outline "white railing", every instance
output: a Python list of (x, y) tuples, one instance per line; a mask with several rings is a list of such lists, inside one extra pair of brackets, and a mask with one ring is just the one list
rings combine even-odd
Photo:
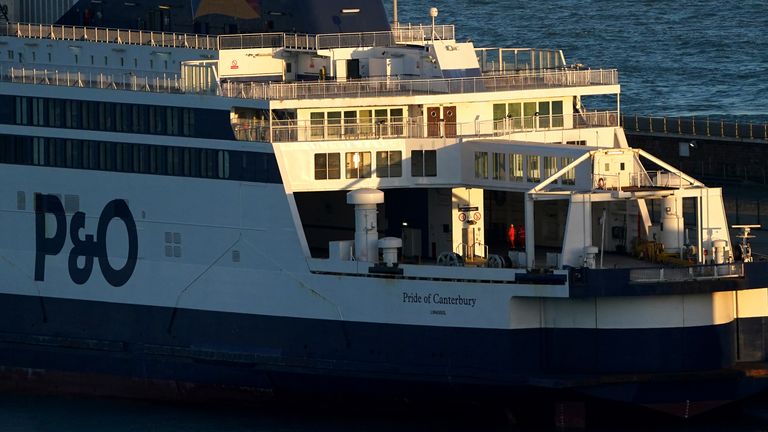
[[(409, 24), (399, 26), (389, 31), (319, 34), (315, 35), (307, 34), (281, 33), (249, 34), (225, 35), (219, 36), (219, 49), (283, 48), (309, 50), (340, 48), (369, 47), (380, 47), (393, 46), (399, 43), (420, 43), (432, 38), (433, 32), (432, 26), (421, 25), (413, 26)], [(436, 39), (454, 39), (454, 25), (436, 25), (434, 29), (434, 35)]]
[[(470, 138), (503, 136), (521, 132), (573, 129), (606, 126), (599, 122), (578, 122), (576, 117), (582, 118), (583, 114), (576, 114), (572, 120), (567, 116), (558, 115), (546, 116), (532, 116), (494, 121), (490, 120), (464, 123), (425, 123), (423, 117), (407, 118), (395, 118), (388, 121), (377, 121), (373, 118), (367, 120), (359, 119), (339, 119), (338, 123), (330, 124), (326, 122), (314, 123), (310, 120), (282, 120), (272, 121), (271, 128), (268, 123), (255, 121), (237, 120), (232, 122), (236, 137), (240, 140), (250, 141), (293, 142), (350, 140), (388, 138), (445, 138), (463, 137)], [(605, 112), (592, 112), (594, 118), (608, 118)]]
[(438, 25), (433, 27), (426, 25), (402, 25), (390, 31), (346, 33), (324, 34), (315, 35), (288, 33), (261, 33), (226, 35), (217, 36), (97, 27), (23, 23), (0, 23), (0, 35), (29, 38), (97, 42), (211, 50), (262, 48), (284, 48), (309, 50), (369, 46), (373, 47), (392, 46), (399, 43), (407, 43), (422, 42), (433, 37), (445, 40), (454, 39), (454, 25)]
[[(538, 88), (548, 88), (571, 85), (599, 85), (616, 84), (618, 77), (615, 70), (600, 71), (571, 71), (536, 73), (491, 77), (423, 80), (397, 80), (385, 81), (363, 80), (347, 82), (275, 83), (223, 83), (215, 93), (205, 89), (199, 89), (198, 93), (210, 93), (227, 97), (249, 99), (275, 99), (279, 100), (354, 97), (380, 97), (404, 95), (421, 95), (505, 91)], [(138, 77), (129, 73), (119, 75), (96, 72), (76, 72), (12, 67), (8, 68), (0, 66), (0, 80), (33, 84), (44, 84), (74, 86), (92, 86), (82, 83), (84, 77), (88, 81), (98, 80), (116, 85), (123, 83), (121, 89), (130, 90), (155, 91), (139, 85), (150, 81), (155, 82), (165, 81), (174, 83), (158, 91), (184, 92), (184, 81), (176, 74), (161, 74), (145, 77)], [(583, 127), (593, 127), (601, 124), (608, 126), (616, 123), (616, 113), (582, 114), (573, 121)], [(81, 77), (75, 80), (72, 76)], [(138, 86), (129, 85), (135, 82)]]
[(358, 80), (342, 82), (331, 81), (327, 82), (322, 81), (307, 83), (251, 83), (230, 82), (222, 84), (222, 92), (224, 96), (249, 99), (271, 99), (284, 100), (400, 96), (409, 96), (443, 94), (459, 94), (586, 86), (613, 85), (618, 84), (618, 72), (614, 69), (600, 70), (572, 70), (541, 72), (527, 72), (504, 75), (469, 78), (423, 79)]
[(139, 76), (128, 74), (117, 76), (110, 74), (91, 72), (52, 71), (20, 68), (0, 68), (0, 81), (26, 84), (47, 85), (118, 90), (140, 91), (166, 93), (183, 93), (182, 81), (177, 74), (164, 74), (151, 77), (147, 76)]
[(24, 23), (0, 23), (0, 35), (30, 38), (95, 42), (155, 46), (163, 47), (214, 50), (218, 50), (218, 38), (214, 36), (192, 34), (157, 32), (149, 31), (94, 27), (51, 25)]
[(714, 279), (743, 277), (744, 273), (743, 264), (739, 263), (730, 263), (726, 264), (684, 267), (630, 269), (630, 282), (646, 282), (650, 283), (667, 282), (679, 282)]
[(684, 178), (681, 171), (673, 172), (660, 170), (658, 171), (644, 171), (625, 174), (592, 173), (592, 190), (613, 190), (620, 191), (626, 188), (650, 188), (679, 189), (693, 184)]

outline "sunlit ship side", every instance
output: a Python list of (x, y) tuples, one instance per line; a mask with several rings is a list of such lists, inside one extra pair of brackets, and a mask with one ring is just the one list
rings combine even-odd
[[(768, 264), (751, 260), (748, 225), (740, 242), (731, 238), (721, 193), (642, 150), (629, 148), (620, 124), (618, 71), (569, 65), (559, 49), (481, 48), (456, 40), (453, 25), (388, 25), (381, 4), (361, 0), (356, 8), (320, 8), (315, 0), (283, 4), (324, 11), (293, 26), (267, 2), (234, 2), (230, 17), (202, 1), (182, 10), (170, 2), (123, 3), (135, 17), (116, 30), (106, 8), (75, 2), (47, 24), (0, 23), (0, 209), (4, 226), (0, 246), (0, 369), (8, 385), (144, 396), (328, 394), (427, 395), (506, 401), (530, 394), (563, 392), (632, 403), (687, 417), (764, 390)], [(253, 28), (277, 30), (269, 33), (204, 35)]]

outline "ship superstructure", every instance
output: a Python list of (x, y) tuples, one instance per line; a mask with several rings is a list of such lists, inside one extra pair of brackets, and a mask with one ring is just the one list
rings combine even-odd
[(730, 238), (720, 188), (710, 188), (642, 150), (628, 148), (621, 125), (618, 71), (567, 64), (562, 51), (551, 49), (482, 49), (456, 39), (453, 25), (400, 25), (381, 31), (312, 34), (287, 32), (209, 35), (95, 27), (8, 23), (0, 40), (0, 161), (3, 171), (0, 206), (5, 223), (0, 268), (0, 364), (8, 374), (42, 382), (56, 378), (84, 383), (118, 377), (133, 383), (183, 383), (192, 388), (218, 387), (281, 392), (373, 387), (401, 395), (418, 388), (456, 388), (503, 398), (535, 388), (572, 390), (689, 415), (761, 390), (765, 383), (753, 374), (764, 359), (762, 324), (768, 310), (766, 264), (753, 262)]

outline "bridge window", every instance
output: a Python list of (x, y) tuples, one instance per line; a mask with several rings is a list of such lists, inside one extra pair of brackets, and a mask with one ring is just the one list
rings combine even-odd
[(551, 116), (552, 114), (551, 123), (551, 127), (556, 128), (560, 128), (564, 126), (563, 107), (563, 101), (551, 101)]
[(325, 136), (324, 127), (325, 129), (325, 113), (309, 113), (309, 122), (310, 130), (309, 135), (313, 138), (324, 138)]
[(344, 119), (344, 136), (356, 136), (359, 132), (357, 120), (357, 111), (344, 111), (343, 115)]
[(522, 103), (517, 102), (493, 104), (493, 110), (494, 130), (516, 130), (540, 128), (546, 129), (563, 127), (564, 123), (563, 118), (563, 103), (560, 99), (553, 101), (526, 102)]
[(378, 178), (395, 177), (402, 177), (402, 151), (377, 151), (376, 166), (376, 174)]
[(544, 178), (548, 178), (554, 175), (557, 171), (557, 161), (556, 157), (543, 157), (544, 173)]
[(523, 181), (524, 169), (523, 155), (519, 154), (510, 154), (510, 174), (509, 181), (521, 182)]
[(328, 137), (333, 138), (340, 138), (342, 134), (342, 128), (341, 130), (342, 121), (341, 112), (327, 112), (327, 119)]
[(488, 179), (488, 152), (475, 152), (475, 178), (480, 179)]
[(527, 182), (538, 182), (541, 180), (540, 176), (539, 155), (529, 155), (526, 157), (527, 167)]
[(507, 111), (506, 104), (493, 104), (493, 110), (494, 130), (501, 130), (505, 129), (505, 120), (507, 115)]
[(373, 123), (372, 110), (360, 110), (359, 113), (359, 120), (360, 136), (367, 137), (373, 135)]
[(404, 123), (403, 108), (396, 108), (394, 109), (390, 109), (390, 121), (392, 130), (390, 131), (391, 135), (399, 136), (403, 135), (403, 121)]
[(315, 156), (315, 180), (336, 179), (340, 179), (340, 153), (317, 153)]
[(493, 180), (506, 180), (506, 154), (502, 153), (493, 153), (492, 165), (493, 167)]
[(437, 175), (437, 169), (436, 150), (413, 150), (411, 153), (411, 173), (412, 177), (433, 177)]
[[(561, 178), (561, 183), (564, 185), (575, 185), (575, 170), (576, 169), (572, 168), (565, 172)], [(564, 157), (560, 157), (560, 169), (564, 168), (575, 160), (572, 158)]]
[(361, 178), (371, 178), (371, 152), (355, 152), (353, 153), (346, 153), (346, 179)]

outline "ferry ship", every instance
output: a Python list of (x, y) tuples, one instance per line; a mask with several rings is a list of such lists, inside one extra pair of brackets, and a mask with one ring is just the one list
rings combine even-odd
[(221, 391), (249, 395), (315, 394), (392, 395), (432, 394), (503, 401), (530, 394), (557, 392), (642, 405), (688, 417), (765, 389), (768, 264), (751, 260), (748, 225), (739, 239), (731, 236), (721, 193), (644, 151), (628, 147), (621, 125), (618, 71), (567, 64), (562, 50), (539, 48), (479, 48), (457, 39), (453, 25), (441, 24), (436, 8), (425, 12), (425, 25), (389, 22), (382, 4), (374, 0), (232, 0), (54, 1), (3, 1), (0, 35), (0, 209), (3, 231), (0, 241), (0, 370), (4, 387), (54, 388), (124, 395), (187, 396)]

